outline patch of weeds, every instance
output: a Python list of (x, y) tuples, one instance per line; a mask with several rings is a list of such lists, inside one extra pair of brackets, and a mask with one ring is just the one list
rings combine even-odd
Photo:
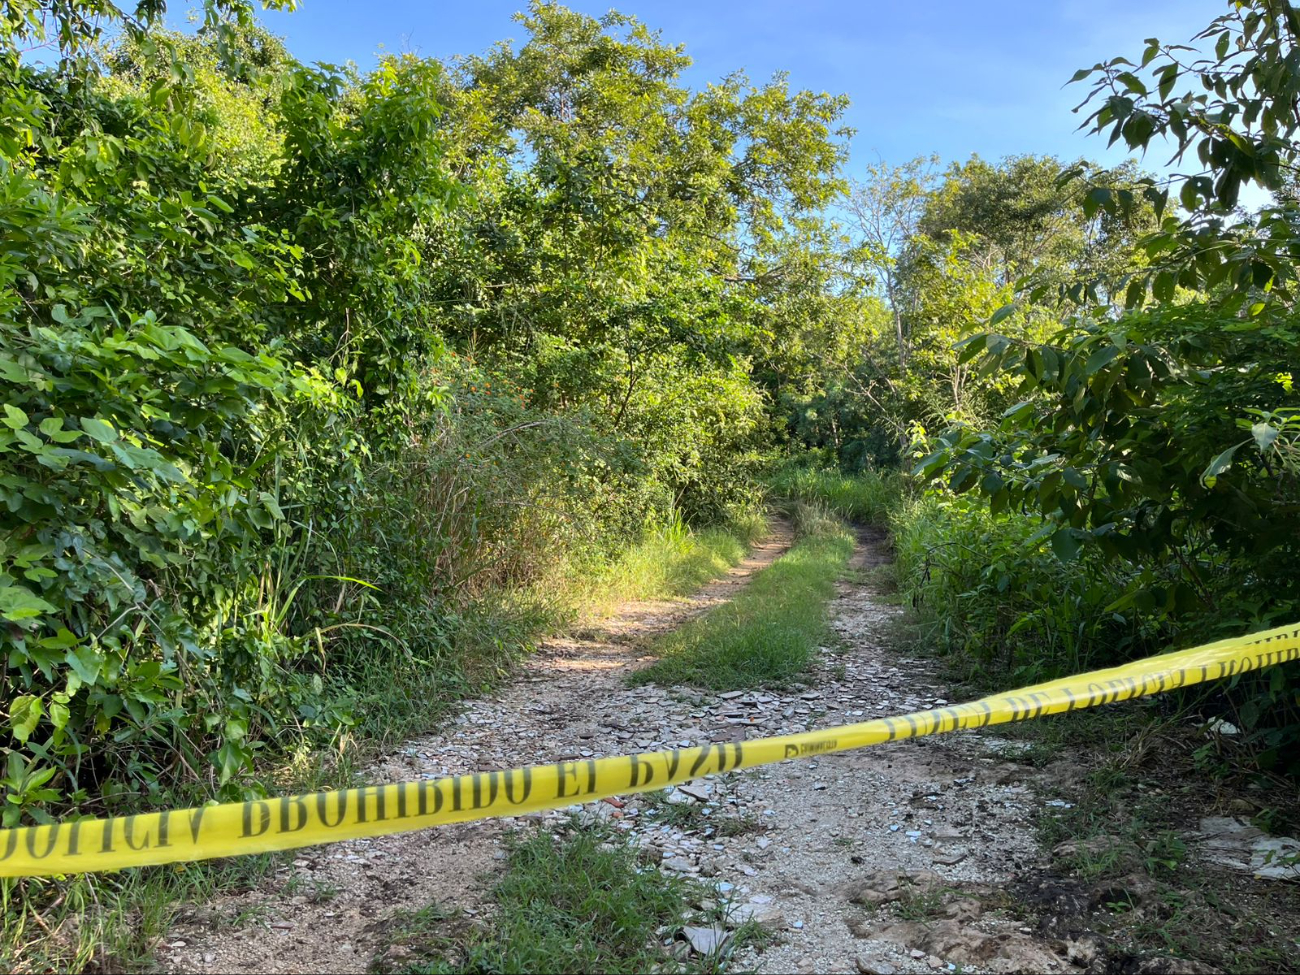
[(228, 921), (224, 922), (221, 926), (231, 929), (242, 929), (254, 925), (265, 925), (271, 915), (271, 907), (269, 903), (259, 902), (240, 909), (231, 913)]
[(884, 525), (908, 489), (907, 477), (895, 472), (879, 473), (868, 471), (855, 475), (849, 475), (833, 469), (824, 469), (788, 464), (775, 472), (769, 482), (775, 495), (825, 507), (846, 518), (862, 523)]
[(872, 589), (876, 596), (881, 597), (882, 601), (897, 605), (903, 602), (896, 565), (892, 560), (856, 570), (856, 581)]
[(680, 831), (699, 831), (710, 825), (710, 817), (704, 815), (703, 805), (695, 802), (669, 802), (669, 789), (644, 794), (640, 797), (641, 815), (658, 823)]
[[(1242, 890), (1225, 891), (1221, 880), (1196, 873), (1181, 879), (1177, 888), (1164, 884), (1142, 906), (1134, 905), (1121, 920), (1121, 933), (1136, 946), (1183, 958), (1198, 960), (1229, 972), (1296, 972), (1300, 937), (1291, 916), (1271, 916), (1260, 909), (1267, 907), (1255, 896), (1241, 896)], [(1232, 897), (1236, 904), (1226, 912), (1221, 897)]]
[(1177, 832), (1166, 829), (1157, 832), (1144, 843), (1142, 849), (1144, 869), (1153, 876), (1174, 875), (1185, 862), (1188, 851), (1186, 845)]
[[(429, 973), (593, 972), (634, 973), (657, 970), (673, 959), (660, 932), (679, 930), (683, 923), (710, 924), (718, 916), (691, 910), (691, 904), (709, 903), (711, 892), (699, 884), (637, 867), (636, 852), (608, 827), (575, 827), (562, 839), (540, 832), (512, 841), (504, 870), (492, 892), (492, 917), (489, 925), (469, 925), (435, 907), (402, 919), (398, 930), (404, 940), (380, 953), (378, 970)], [(735, 948), (754, 936), (746, 924), (717, 954), (684, 958), (673, 970), (692, 973), (709, 973), (723, 970)]]
[(318, 879), (305, 877), (300, 874), (295, 874), (286, 880), (279, 892), (280, 897), (304, 896), (309, 903), (316, 904), (326, 903), (335, 898), (340, 893), (341, 889)]
[[(1007, 758), (1025, 765), (1041, 768), (1061, 760), (1069, 760), (1083, 749), (1118, 755), (1126, 753), (1131, 756), (1141, 744), (1140, 740), (1165, 726), (1163, 722), (1155, 720), (1151, 703), (1125, 702), (1119, 705), (1064, 713), (1030, 721), (1014, 722), (998, 726), (997, 734), (1011, 741), (1023, 743), (1024, 747), (1006, 754)], [(1109, 774), (1123, 777), (1133, 762), (1126, 760), (1109, 764)], [(984, 693), (992, 689), (984, 685), (979, 692)]]
[(719, 837), (728, 838), (766, 832), (766, 829), (758, 817), (747, 813), (739, 816), (722, 816), (713, 821), (712, 825), (716, 828), (716, 832)]
[(911, 891), (894, 903), (894, 913), (903, 920), (925, 922), (944, 916), (949, 895), (958, 892), (953, 888), (931, 888), (933, 889)]
[(853, 539), (836, 518), (806, 516), (801, 527), (808, 533), (785, 555), (756, 576), (734, 599), (654, 641), (648, 649), (661, 660), (631, 676), (630, 683), (690, 684), (720, 690), (787, 685), (807, 669), (818, 646), (825, 644), (829, 633), (825, 608), (853, 549)]

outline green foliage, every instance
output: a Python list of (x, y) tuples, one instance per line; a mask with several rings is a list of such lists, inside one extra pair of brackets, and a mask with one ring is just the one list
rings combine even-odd
[(835, 470), (816, 466), (799, 458), (781, 466), (768, 481), (769, 489), (776, 497), (827, 507), (836, 514), (853, 522), (884, 526), (909, 489), (905, 476), (893, 471), (881, 473), (870, 472), (858, 475), (847, 475)]
[[(1214, 56), (1190, 63), (1179, 50), (1149, 39), (1140, 69), (1121, 58), (1079, 72), (1075, 79), (1098, 77), (1087, 102), (1100, 103), (1084, 125), (1143, 149), (1158, 135), (1172, 139), (1177, 157), (1194, 146), (1209, 175), (1181, 178), (1183, 214), (1166, 213), (1167, 190), (1139, 182), (1122, 189), (1095, 184), (1084, 199), (1086, 212), (1124, 221), (1146, 205), (1161, 219), (1137, 241), (1147, 260), (1124, 274), (1103, 271), (1100, 282), (1081, 267), (1076, 283), (1058, 289), (1081, 302), (1123, 293), (1124, 312), (1105, 304), (1080, 310), (1048, 336), (985, 331), (963, 342), (962, 360), (980, 359), (983, 373), (1016, 382), (1019, 402), (994, 426), (957, 425), (940, 436), (916, 470), (927, 478), (944, 477), (953, 493), (976, 492), (988, 500), (989, 510), (1042, 518), (1036, 537), (1077, 574), (1114, 590), (1106, 609), (1128, 620), (1156, 620), (1181, 642), (1237, 633), (1293, 620), (1300, 612), (1300, 486), (1295, 465), (1295, 417), (1300, 406), (1290, 365), (1298, 336), (1290, 284), (1294, 276), (1293, 200), (1284, 196), (1252, 217), (1232, 213), (1242, 183), (1282, 190), (1282, 174), (1300, 157), (1288, 70), (1300, 24), (1290, 6), (1243, 3), (1198, 35), (1199, 42), (1214, 38)], [(1296, 735), (1294, 668), (1280, 668), (1238, 683), (1236, 705), (1266, 765), (1282, 760)], [(1030, 305), (1054, 289), (1040, 274), (1024, 288)], [(1196, 81), (1201, 88), (1174, 96), (1176, 85)], [(1010, 306), (991, 320), (1016, 315)]]
[(997, 285), (1008, 286), (1027, 274), (1042, 282), (1072, 283), (1079, 278), (1115, 279), (1129, 270), (1135, 260), (1134, 245), (1143, 232), (1155, 229), (1154, 210), (1134, 204), (1123, 216), (1093, 206), (1088, 195), (1094, 191), (1135, 192), (1145, 177), (1131, 162), (1106, 172), (1083, 160), (1068, 168), (1052, 157), (1016, 156), (993, 165), (973, 155), (966, 163), (951, 166), (943, 183), (927, 198), (917, 227), (921, 238), (947, 243), (952, 236), (966, 240), (971, 251), (965, 260), (983, 267)]
[(1131, 582), (1126, 568), (1110, 564), (1093, 552), (1067, 563), (1058, 558), (1038, 519), (1012, 515), (995, 516), (973, 499), (945, 497), (936, 493), (897, 505), (891, 516), (899, 588), (912, 607), (918, 643), (953, 654), (982, 687), (1018, 686), (1107, 665), (1116, 659), (1158, 652), (1164, 631), (1158, 619), (1133, 611), (1124, 615), (1111, 605)]
[(1239, 577), (1233, 616), (1221, 621), (1228, 631), (1287, 617), (1300, 602), (1295, 586), (1297, 481), (1287, 465), (1287, 419), (1300, 403), (1288, 375), (1277, 370), (1282, 350), (1295, 342), (1295, 329), (1282, 321), (1269, 328), (1227, 329), (1219, 313), (1198, 304), (1127, 316), (1118, 325), (1103, 322), (1060, 333), (1050, 345), (1015, 344), (1000, 336), (978, 336), (967, 345), (967, 356), (984, 350), (986, 368), (1021, 378), (1020, 394), (1026, 397), (993, 432), (954, 431), (941, 437), (939, 449), (919, 465), (923, 474), (947, 470), (953, 491), (977, 490), (989, 498), (992, 511), (1036, 509), (1048, 518), (1054, 547), (1068, 561), (1085, 545), (1129, 564), (1155, 566), (1172, 559), (1182, 568), (1174, 584), (1138, 586), (1120, 604), (1148, 612), (1185, 613), (1216, 598), (1226, 571)]
[[(1191, 47), (1148, 38), (1137, 65), (1122, 56), (1075, 72), (1074, 81), (1092, 80), (1092, 88), (1078, 109), (1093, 108), (1080, 127), (1141, 150), (1162, 141), (1171, 145), (1171, 162), (1180, 162), (1193, 149), (1201, 171), (1173, 180), (1185, 217), (1169, 211), (1171, 187), (1148, 180), (1145, 186), (1120, 190), (1101, 186), (1088, 191), (1089, 208), (1124, 216), (1143, 203), (1153, 205), (1162, 222), (1142, 243), (1151, 263), (1126, 283), (1125, 304), (1135, 308), (1150, 295), (1159, 302), (1169, 302), (1178, 286), (1197, 291), (1225, 290), (1225, 308), (1231, 313), (1245, 306), (1253, 316), (1267, 307), (1291, 308), (1295, 299), (1296, 262), (1292, 248), (1298, 203), (1292, 191), (1300, 125), (1294, 107), (1298, 83), (1291, 68), (1300, 38), (1300, 19), (1292, 4), (1245, 0), (1195, 34)], [(1240, 191), (1250, 183), (1278, 195), (1273, 203), (1248, 216), (1236, 211)]]
[[(445, 702), (496, 679), (539, 630), (571, 611), (577, 565), (602, 576), (595, 593), (676, 593), (740, 557), (733, 534), (685, 531), (753, 508), (768, 425), (752, 359), (811, 329), (826, 282), (806, 246), (826, 238), (817, 211), (838, 192), (843, 99), (734, 78), (694, 93), (679, 78), (689, 59), (630, 17), (596, 19), (542, 4), (523, 19), (529, 40), (453, 66), (409, 56), (383, 58), (373, 72), (299, 65), (239, 0), (212, 0), (195, 34), (164, 31), (160, 0), (134, 10), (47, 0), (9, 5), (0, 29), (0, 375), (7, 405), (0, 419), (0, 643), (8, 661), (4, 823), (164, 800), (181, 784), (231, 798), (261, 790), (258, 758), (283, 746), (330, 742), (343, 753), (356, 733), (385, 741), (431, 719)], [(616, 555), (649, 532), (646, 550), (667, 560), (659, 575)], [(48, 29), (61, 57), (45, 65), (21, 54)]]
[(796, 512), (796, 526), (802, 525), (804, 537), (773, 565), (763, 570), (734, 599), (655, 641), (650, 650), (662, 659), (634, 675), (634, 683), (694, 684), (717, 690), (786, 685), (807, 670), (817, 648), (829, 638), (825, 608), (853, 549), (853, 540), (838, 519), (802, 505)]
[[(918, 158), (900, 166), (868, 165), (865, 178), (854, 183), (844, 204), (846, 239), (823, 247), (824, 264), (835, 267), (836, 312), (823, 313), (830, 334), (841, 340), (827, 348), (805, 343), (817, 352), (815, 369), (785, 376), (779, 399), (792, 444), (833, 451), (841, 467), (851, 472), (896, 463), (917, 431), (961, 422), (977, 427), (992, 423), (1014, 400), (1008, 396), (1015, 383), (995, 374), (981, 373), (954, 346), (985, 328), (993, 316), (1008, 337), (1039, 342), (1059, 328), (1059, 311), (1046, 299), (1051, 286), (1065, 287), (1076, 279), (1128, 275), (1147, 261), (1136, 242), (1155, 222), (1153, 207), (1135, 204), (1122, 214), (1098, 208), (1088, 194), (1103, 189), (1139, 194), (1146, 177), (1128, 165), (1107, 173), (1083, 161), (1069, 169), (1051, 157), (1020, 156), (993, 165), (976, 157), (936, 174), (937, 159)], [(1029, 277), (1038, 287), (1012, 306), (1018, 282)], [(838, 315), (853, 315), (857, 329), (840, 329)], [(1087, 173), (1087, 185), (1066, 176)]]
[(533, 390), (542, 409), (582, 418), (609, 446), (597, 475), (629, 524), (638, 525), (649, 510), (676, 508), (692, 521), (716, 516), (746, 497), (754, 466), (750, 456), (766, 434), (760, 393), (751, 378), (752, 359), (818, 328), (824, 276), (805, 251), (821, 241), (817, 211), (837, 193), (844, 148), (838, 125), (844, 99), (791, 90), (783, 78), (757, 87), (739, 75), (694, 92), (680, 78), (690, 59), (632, 18), (612, 12), (599, 20), (540, 3), (520, 18), (528, 38), (516, 49), (502, 47), (461, 63), (448, 89), (449, 155), (474, 174), (475, 200), (433, 234), (426, 252), (438, 259), (428, 300), (446, 311), (445, 332)]

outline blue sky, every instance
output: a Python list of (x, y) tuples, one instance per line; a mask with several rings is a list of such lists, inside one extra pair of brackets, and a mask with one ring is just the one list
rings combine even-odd
[[(662, 30), (666, 41), (685, 44), (695, 62), (687, 79), (698, 86), (741, 68), (757, 81), (785, 69), (795, 86), (850, 95), (852, 102), (846, 121), (858, 131), (851, 144), (856, 168), (879, 155), (891, 163), (936, 151), (947, 161), (977, 153), (989, 159), (1020, 153), (1052, 153), (1068, 159), (1083, 155), (1113, 163), (1125, 158), (1120, 149), (1107, 153), (1103, 142), (1074, 131), (1079, 121), (1069, 110), (1083, 97), (1080, 85), (1061, 87), (1075, 69), (1118, 54), (1137, 58), (1147, 36), (1181, 43), (1227, 8), (1224, 0), (1018, 0), (997, 3), (950, 0), (884, 3), (874, 0), (626, 0), (616, 8)], [(480, 52), (498, 40), (524, 37), (512, 16), (527, 0), (302, 0), (300, 9), (290, 14), (266, 13), (267, 25), (286, 38), (293, 53), (302, 60), (372, 64), (378, 51), (410, 51), (437, 57)], [(610, 9), (610, 2), (571, 1), (569, 6), (595, 15)], [(1154, 153), (1145, 164), (1158, 170), (1169, 154)]]

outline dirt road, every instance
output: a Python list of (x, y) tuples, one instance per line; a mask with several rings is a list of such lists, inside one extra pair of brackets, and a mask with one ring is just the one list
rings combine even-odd
[[(1000, 901), (1001, 891), (1037, 857), (1031, 825), (1042, 804), (1023, 777), (1033, 772), (1002, 757), (1015, 744), (984, 733), (960, 733), (702, 780), (657, 798), (629, 797), (621, 809), (604, 802), (585, 807), (583, 815), (611, 818), (639, 842), (662, 871), (708, 878), (741, 915), (759, 920), (775, 937), (761, 952), (742, 948), (733, 965), (765, 972), (1046, 971), (1071, 971), (1059, 945), (1040, 940)], [(625, 674), (644, 663), (642, 641), (724, 601), (791, 545), (790, 529), (781, 524), (727, 577), (684, 601), (631, 605), (605, 623), (543, 647), (514, 682), (494, 697), (470, 703), (445, 732), (410, 742), (371, 772), (372, 781), (391, 781), (807, 730), (946, 703), (927, 663), (889, 648), (897, 609), (880, 590), (870, 569), (889, 560), (884, 534), (866, 529), (831, 610), (836, 644), (826, 647), (806, 686), (777, 693), (708, 693), (690, 689), (625, 686)], [(547, 827), (565, 817), (556, 813), (513, 820), (493, 820), (303, 851), (264, 888), (188, 910), (158, 953), (163, 969), (190, 972), (365, 972), (395, 911), (437, 903), (480, 915), (508, 830)], [(670, 827), (655, 810), (665, 802), (680, 807)]]

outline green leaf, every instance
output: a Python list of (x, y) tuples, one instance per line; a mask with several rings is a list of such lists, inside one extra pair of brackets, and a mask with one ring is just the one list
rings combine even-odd
[(12, 700), (9, 709), (9, 722), (13, 736), (25, 744), (36, 728), (43, 713), (43, 703), (40, 697), (32, 695), (19, 695)]
[(1158, 89), (1158, 93), (1161, 100), (1167, 100), (1178, 77), (1179, 73), (1179, 69), (1177, 64), (1169, 64), (1162, 68), (1159, 74)]
[(1279, 430), (1268, 423), (1259, 422), (1252, 425), (1251, 429), (1252, 435), (1260, 451), (1265, 452), (1273, 445), (1279, 434)]
[(56, 729), (61, 729), (66, 726), (70, 717), (70, 711), (66, 704), (54, 702), (49, 706), (49, 715), (51, 723)]
[(1052, 535), (1051, 546), (1056, 557), (1064, 562), (1072, 561), (1078, 557), (1080, 550), (1080, 538), (1076, 530), (1069, 528), (1060, 528)]
[(7, 402), (4, 406), (6, 416), (2, 422), (6, 426), (14, 430), (21, 430), (25, 428), (29, 421), (27, 413)]
[(1112, 345), (1095, 350), (1088, 358), (1085, 364), (1084, 373), (1088, 376), (1093, 375), (1110, 363), (1119, 355), (1121, 350), (1117, 347)]
[(1201, 476), (1201, 480), (1212, 487), (1217, 477), (1232, 466), (1234, 454), (1242, 444), (1237, 444), (1219, 453), (1207, 466)]
[(56, 612), (56, 607), (21, 585), (12, 585), (0, 589), (0, 616), (9, 621), (16, 622), (41, 616), (43, 614)]
[(1017, 306), (1014, 302), (1003, 306), (994, 313), (990, 320), (990, 325), (997, 325), (1017, 311)]
[(1083, 491), (1088, 489), (1089, 483), (1086, 477), (1079, 471), (1072, 467), (1068, 467), (1063, 472), (1063, 477), (1066, 482), (1078, 490)]
[(118, 436), (117, 432), (111, 424), (101, 419), (94, 417), (85, 417), (80, 420), (82, 431), (98, 442), (107, 444), (116, 440)]
[(103, 662), (101, 656), (91, 647), (81, 646), (69, 649), (66, 653), (64, 659), (84, 685), (94, 685), (98, 679)]
[(63, 429), (63, 419), (59, 417), (48, 417), (39, 424), (40, 432), (55, 443), (66, 443), (73, 442), (81, 436), (81, 431)]
[(1173, 274), (1168, 271), (1161, 271), (1156, 276), (1152, 288), (1154, 296), (1161, 301), (1169, 301), (1173, 299), (1176, 287), (1176, 280)]
[(1144, 83), (1134, 74), (1130, 72), (1121, 72), (1115, 78), (1130, 92), (1142, 96), (1146, 96), (1148, 92)]

